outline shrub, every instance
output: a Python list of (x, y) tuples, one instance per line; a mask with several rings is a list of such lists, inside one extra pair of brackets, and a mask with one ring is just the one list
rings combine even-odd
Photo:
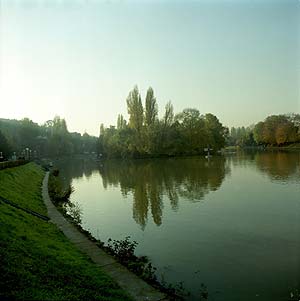
[(69, 202), (70, 195), (74, 192), (74, 187), (71, 185), (67, 185), (69, 186), (65, 189), (64, 189), (61, 181), (59, 177), (58, 178), (59, 172), (56, 168), (50, 174), (48, 184), (48, 189), (51, 200), (57, 205), (61, 205), (65, 203)]

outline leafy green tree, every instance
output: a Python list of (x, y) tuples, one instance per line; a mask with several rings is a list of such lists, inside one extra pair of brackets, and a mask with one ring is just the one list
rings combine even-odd
[(143, 153), (144, 149), (144, 143), (142, 135), (143, 127), (144, 116), (143, 107), (140, 94), (138, 89), (136, 85), (134, 88), (129, 94), (127, 98), (127, 108), (129, 116), (129, 127), (134, 130), (134, 143), (131, 144), (131, 147), (134, 149), (133, 152), (138, 154), (139, 153)]
[(257, 144), (262, 144), (264, 142), (263, 135), (264, 126), (264, 122), (258, 122), (255, 126), (253, 132), (254, 140), (255, 140)]
[(294, 143), (300, 140), (299, 129), (300, 119), (296, 113), (292, 115), (273, 115), (269, 116), (262, 122), (256, 124), (253, 131), (253, 135), (255, 140), (258, 144), (271, 145), (283, 145), (287, 144)]
[(39, 135), (40, 131), (38, 124), (33, 122), (33, 121), (28, 118), (25, 118), (21, 120), (20, 125), (20, 131), (21, 145), (20, 145), (22, 149), (29, 147), (30, 149), (34, 149), (37, 141), (36, 140)]
[(48, 142), (47, 148), (48, 152), (48, 155), (53, 156), (68, 155), (73, 153), (73, 149), (72, 140), (70, 133), (68, 131), (66, 121), (58, 116), (55, 116), (53, 120), (47, 122)]
[(165, 128), (171, 127), (174, 121), (174, 109), (172, 104), (170, 100), (166, 105), (165, 107), (165, 111), (163, 119), (163, 123)]
[(219, 121), (217, 117), (212, 114), (208, 113), (209, 114), (206, 114), (204, 118), (206, 133), (207, 138), (209, 146), (215, 149), (219, 149), (225, 146), (225, 129), (221, 123)]
[(140, 134), (142, 130), (144, 117), (143, 116), (143, 107), (140, 94), (137, 86), (134, 87), (134, 88), (129, 94), (126, 101), (127, 101), (127, 108), (129, 116), (129, 127), (133, 128), (135, 130)]
[(97, 138), (90, 135), (88, 139), (79, 133), (69, 133), (67, 126), (66, 121), (58, 116), (57, 116), (52, 120), (46, 121), (43, 125), (39, 125), (31, 120), (26, 118), (19, 120), (0, 119), (0, 128), (7, 140), (13, 151), (17, 152), (17, 155), (21, 155), (23, 150), (27, 147), (31, 149), (33, 153), (39, 156), (51, 156), (68, 155), (73, 153), (96, 152), (96, 144)]
[(200, 116), (200, 112), (196, 109), (187, 108), (182, 111), (182, 112), (176, 115), (175, 119), (179, 122), (180, 126), (180, 130), (181, 136), (183, 140), (185, 149), (186, 149), (186, 153), (194, 154), (198, 153), (202, 153), (204, 148), (207, 143), (207, 139), (205, 131), (205, 126), (203, 118)]
[(282, 145), (288, 143), (292, 143), (297, 141), (297, 129), (290, 121), (286, 120), (285, 122), (282, 122), (278, 124), (276, 128), (275, 137), (277, 145)]
[(147, 91), (145, 103), (145, 125), (146, 127), (150, 127), (154, 125), (157, 119), (158, 109), (156, 101), (156, 99), (154, 96), (154, 92), (152, 88), (150, 86), (149, 89)]
[(2, 152), (2, 156), (5, 158), (8, 158), (11, 154), (12, 150), (10, 144), (9, 145), (8, 141), (1, 131), (0, 132), (0, 152)]
[(157, 114), (158, 116), (158, 108), (156, 100), (153, 89), (150, 86), (147, 92), (145, 102), (145, 107), (144, 128), (144, 133), (143, 131), (144, 141), (145, 146), (144, 150), (146, 154), (151, 154), (155, 152), (156, 150), (156, 146), (157, 135), (158, 119)]
[(141, 97), (138, 89), (136, 85), (126, 99), (129, 118), (128, 126), (122, 115), (118, 115), (117, 123), (117, 127), (111, 126), (107, 128), (102, 127), (97, 145), (98, 152), (108, 157), (130, 157), (153, 156), (167, 155), (168, 156), (188, 154), (200, 154), (204, 153), (204, 148), (208, 145), (212, 146), (216, 151), (225, 145), (225, 139), (228, 135), (228, 129), (222, 126), (216, 116), (209, 114), (202, 116), (197, 109), (185, 109), (174, 117), (174, 111), (172, 103), (168, 102), (165, 107), (165, 111), (163, 116), (159, 121), (158, 116), (158, 108), (152, 87), (147, 90), (145, 101), (145, 112), (142, 107)]
[(174, 111), (172, 103), (169, 101), (166, 105), (164, 114), (162, 120), (159, 121), (156, 126), (155, 136), (155, 140), (156, 147), (153, 147), (157, 153), (164, 154), (171, 154), (173, 151), (173, 144), (174, 140), (171, 138), (172, 132), (172, 128), (174, 121)]
[[(224, 135), (226, 142), (227, 145), (234, 146), (239, 146), (243, 147), (248, 146), (255, 146), (256, 144), (255, 140), (254, 139), (254, 126), (251, 126), (247, 127), (236, 127), (238, 128), (233, 127), (231, 128), (230, 133), (226, 134), (226, 132)], [(227, 131), (226, 128), (225, 131)]]
[(127, 125), (127, 123), (122, 114), (120, 114), (118, 115), (117, 124), (117, 129), (120, 130), (125, 129)]

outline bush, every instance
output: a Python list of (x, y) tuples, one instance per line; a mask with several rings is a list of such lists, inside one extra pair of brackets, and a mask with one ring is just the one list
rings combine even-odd
[(59, 172), (56, 168), (50, 174), (48, 184), (48, 190), (51, 200), (57, 205), (61, 205), (65, 203), (69, 202), (70, 195), (74, 192), (74, 186), (70, 185), (65, 189), (64, 189), (61, 181), (59, 177), (58, 178)]
[(119, 262), (123, 264), (136, 274), (145, 280), (152, 282), (157, 282), (157, 278), (155, 274), (156, 268), (152, 266), (150, 260), (145, 256), (141, 256), (139, 257), (134, 254), (135, 249), (138, 244), (136, 241), (130, 241), (130, 236), (126, 236), (124, 240), (116, 240), (108, 239), (108, 243), (105, 249), (111, 254), (117, 258)]
[(0, 162), (0, 170), (8, 168), (16, 167), (22, 165), (23, 165), (29, 162), (30, 161), (22, 160), (18, 160), (16, 161), (10, 161)]

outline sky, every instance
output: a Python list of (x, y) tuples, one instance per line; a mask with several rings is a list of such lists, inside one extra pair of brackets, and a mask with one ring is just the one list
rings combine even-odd
[(164, 0), (142, 1), (50, 0), (0, 0), (0, 118), (20, 119), (27, 117), (40, 124), (58, 115), (66, 119), (69, 131), (99, 135), (100, 122), (107, 126), (116, 124), (118, 114), (123, 114), (127, 120), (126, 98), (136, 84), (144, 100), (148, 86), (153, 87), (161, 116), (168, 101), (172, 102), (176, 114), (186, 108), (197, 108), (201, 114), (212, 113), (226, 126), (247, 126), (264, 119), (271, 114), (300, 113), (300, 0), (271, 1), (267, 0), (211, 1), (168, 1)]

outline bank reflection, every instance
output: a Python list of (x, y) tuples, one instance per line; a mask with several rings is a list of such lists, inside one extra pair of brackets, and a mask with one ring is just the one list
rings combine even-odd
[(104, 161), (100, 168), (100, 172), (102, 179), (104, 188), (111, 186), (119, 186), (124, 197), (131, 193), (133, 197), (133, 219), (143, 228), (145, 227), (150, 213), (153, 220), (156, 225), (161, 225), (164, 205), (163, 200), (169, 200), (172, 210), (178, 210), (179, 206), (179, 199), (193, 202), (197, 202), (201, 200), (211, 191), (217, 190), (221, 185), (229, 169), (226, 165), (226, 159), (220, 156), (208, 160), (204, 158), (157, 159), (128, 161)]
[(270, 179), (274, 181), (284, 182), (291, 181), (300, 181), (300, 152), (280, 152), (267, 152), (257, 153), (255, 157), (256, 166), (261, 173), (267, 174)]
[(264, 151), (247, 151), (239, 151), (233, 154), (226, 154), (226, 158), (227, 162), (230, 166), (237, 167), (243, 167), (248, 168), (252, 166), (253, 167), (262, 174), (268, 176), (270, 180), (278, 183), (284, 183), (294, 181), (300, 182), (300, 152), (292, 151), (274, 151), (266, 150)]
[(54, 163), (54, 167), (59, 169), (60, 171), (61, 178), (63, 182), (66, 187), (71, 184), (73, 179), (76, 179), (84, 177), (88, 180), (92, 175), (94, 173), (98, 173), (99, 168), (95, 161), (95, 160), (92, 159), (88, 157), (80, 156), (76, 156), (74, 157), (70, 157), (57, 160)]
[(152, 218), (155, 224), (159, 226), (162, 222), (164, 205), (168, 202), (174, 211), (178, 210), (181, 201), (197, 202), (205, 198), (208, 193), (219, 189), (225, 177), (230, 171), (230, 167), (251, 167), (266, 175), (273, 181), (284, 183), (291, 181), (300, 181), (300, 153), (286, 152), (268, 152), (240, 152), (230, 155), (213, 157), (209, 160), (202, 157), (138, 160), (111, 160), (98, 163), (89, 158), (71, 158), (58, 161), (57, 166), (66, 185), (72, 184), (72, 179), (85, 177), (86, 181), (94, 174), (101, 175), (103, 188), (108, 189), (112, 186), (119, 189), (124, 197), (132, 194), (133, 200), (133, 218), (143, 229), (146, 225), (148, 218)]

